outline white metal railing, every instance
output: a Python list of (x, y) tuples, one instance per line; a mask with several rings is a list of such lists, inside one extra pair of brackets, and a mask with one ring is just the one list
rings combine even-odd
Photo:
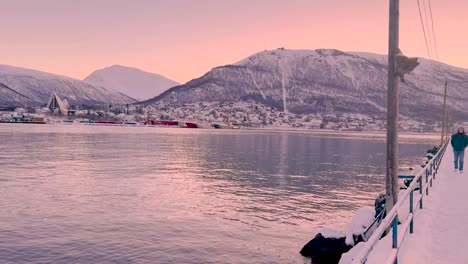
[[(392, 226), (392, 249), (386, 263), (397, 263), (397, 257), (400, 246), (409, 229), (410, 233), (413, 233), (414, 222), (413, 221), (415, 210), (414, 204), (419, 204), (419, 208), (423, 209), (423, 191), (429, 196), (429, 187), (432, 187), (432, 183), (435, 178), (449, 141), (448, 139), (441, 147), (438, 152), (422, 170), (414, 176), (414, 178), (407, 190), (400, 196), (398, 201), (387, 215), (381, 222), (378, 228), (374, 232), (358, 255), (352, 260), (351, 264), (361, 264), (366, 263), (368, 257), (384, 233)], [(409, 214), (407, 218), (400, 226), (404, 231), (402, 237), (398, 239), (398, 213), (405, 202), (407, 202), (409, 196)], [(416, 188), (419, 188), (420, 195), (414, 202), (414, 192)], [(425, 178), (425, 185), (423, 186), (424, 176)]]

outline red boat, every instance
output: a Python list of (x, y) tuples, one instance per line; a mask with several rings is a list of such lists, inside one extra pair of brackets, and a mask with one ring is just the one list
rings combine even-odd
[(195, 128), (198, 128), (198, 126), (196, 123), (184, 122), (175, 121), (159, 120), (148, 120), (144, 122), (144, 125), (164, 126), (173, 127)]
[(198, 128), (197, 124), (195, 123), (186, 122), (187, 128)]
[(109, 121), (105, 120), (100, 120), (99, 119), (98, 124), (108, 124), (113, 125), (118, 124), (122, 124), (122, 122)]
[(168, 126), (178, 126), (178, 121), (174, 121), (156, 120), (148, 120), (143, 123), (146, 125), (151, 125)]
[(98, 123), (101, 124), (112, 124), (110, 122), (112, 121), (99, 120)]

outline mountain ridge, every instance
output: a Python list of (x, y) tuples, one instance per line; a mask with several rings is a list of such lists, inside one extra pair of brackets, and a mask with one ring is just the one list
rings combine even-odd
[[(277, 49), (254, 54), (234, 64), (216, 67), (202, 76), (183, 85), (174, 87), (158, 96), (144, 102), (144, 104), (159, 102), (186, 104), (202, 102), (231, 102), (252, 100), (285, 111), (301, 114), (318, 113), (328, 114), (337, 113), (357, 113), (381, 118), (385, 118), (386, 102), (387, 68), (386, 55), (382, 55), (364, 52), (345, 52), (334, 49), (302, 50)], [(468, 117), (463, 111), (468, 105), (462, 98), (468, 98), (468, 90), (464, 88), (464, 83), (468, 82), (468, 70), (445, 64), (419, 58), (420, 65), (411, 74), (406, 76), (406, 82), (401, 84), (400, 104), (401, 114), (417, 120), (439, 120), (442, 116), (438, 108), (441, 108), (443, 96), (443, 85), (448, 79), (450, 88), (449, 101), (456, 114), (462, 117)]]
[(111, 66), (97, 70), (92, 73), (83, 80), (84, 81), (93, 85), (115, 90), (137, 99), (144, 100), (158, 95), (170, 88), (181, 84), (159, 74), (146, 71), (136, 68), (120, 65), (113, 65)]
[[(0, 82), (11, 90), (31, 100), (32, 101), (21, 100), (17, 97), (12, 97), (12, 93), (4, 95), (6, 99), (2, 100), (4, 105), (8, 100), (9, 104), (18, 105), (42, 105), (46, 104), (52, 92), (56, 92), (61, 97), (68, 100), (71, 105), (89, 105), (113, 103), (134, 103), (134, 99), (122, 93), (91, 85), (77, 79), (52, 73), (19, 67), (6, 65), (0, 65)], [(5, 86), (2, 90), (6, 91)]]
[(21, 94), (2, 83), (0, 83), (0, 106), (12, 106), (33, 105), (37, 105), (39, 104), (30, 98)]

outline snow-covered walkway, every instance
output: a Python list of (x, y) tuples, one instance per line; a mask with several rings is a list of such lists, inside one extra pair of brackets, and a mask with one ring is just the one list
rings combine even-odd
[(401, 246), (400, 252), (398, 256), (398, 263), (403, 264), (425, 264), (468, 263), (468, 171), (463, 174), (454, 171), (453, 158), (454, 156), (452, 147), (448, 146), (440, 168), (436, 178), (428, 196), (424, 196), (423, 209), (416, 212), (414, 220), (414, 234), (407, 234)]

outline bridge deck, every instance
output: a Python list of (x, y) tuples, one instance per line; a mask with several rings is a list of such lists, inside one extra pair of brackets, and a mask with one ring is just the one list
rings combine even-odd
[(400, 264), (411, 263), (468, 263), (468, 212), (467, 208), (468, 202), (468, 172), (466, 171), (462, 174), (454, 171), (454, 167), (453, 160), (454, 156), (452, 147), (448, 146), (446, 153), (442, 161), (440, 169), (429, 196), (426, 196), (424, 202), (424, 209), (418, 211), (415, 215), (414, 221), (415, 225), (414, 234), (407, 235), (401, 247), (398, 260)]

